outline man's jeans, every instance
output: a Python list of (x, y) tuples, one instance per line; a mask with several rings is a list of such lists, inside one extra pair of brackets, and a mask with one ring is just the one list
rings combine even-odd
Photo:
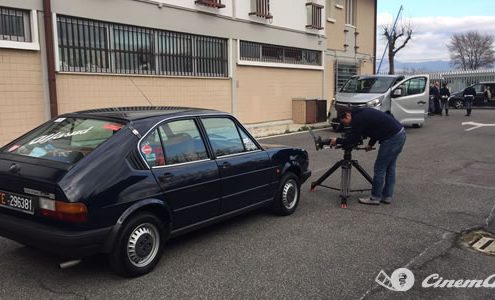
[(394, 136), (382, 142), (380, 146), (374, 166), (374, 172), (371, 196), (372, 200), (379, 200), (387, 198), (392, 198), (394, 190), (396, 173), (396, 162), (398, 157), (401, 152), (406, 140), (406, 134), (403, 128), (401, 131)]

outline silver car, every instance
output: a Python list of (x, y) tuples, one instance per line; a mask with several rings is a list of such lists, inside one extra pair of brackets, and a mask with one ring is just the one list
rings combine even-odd
[(353, 109), (370, 107), (378, 109), (384, 112), (389, 113), (401, 123), (406, 126), (421, 127), (424, 123), (427, 112), (427, 106), (429, 94), (429, 79), (428, 75), (419, 75), (406, 78), (401, 75), (358, 75), (350, 78), (344, 85), (336, 95), (329, 113), (329, 120), (334, 130), (338, 129), (339, 123), (336, 117), (336, 111), (343, 108), (349, 108)]

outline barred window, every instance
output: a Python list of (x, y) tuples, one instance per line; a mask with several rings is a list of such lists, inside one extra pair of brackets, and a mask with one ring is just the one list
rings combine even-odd
[(158, 53), (160, 70), (166, 74), (180, 76), (193, 76), (193, 40), (190, 35), (171, 32), (159, 32), (159, 48)]
[(116, 73), (129, 74), (137, 73), (140, 74), (156, 74), (155, 69), (154, 36), (153, 32), (149, 29), (122, 25), (118, 25), (113, 27), (114, 54)]
[(59, 50), (60, 70), (68, 72), (81, 72), (131, 74), (226, 77), (228, 76), (228, 63), (227, 40), (218, 38), (187, 34), (127, 25), (117, 24), (65, 16), (57, 16), (57, 22)]
[(109, 72), (108, 31), (104, 24), (88, 20), (67, 18), (63, 17), (58, 17), (57, 22), (57, 27), (59, 46), (59, 56), (61, 69), (65, 71), (90, 72)]
[(272, 19), (273, 17), (270, 13), (270, 1), (268, 0), (251, 0), (251, 12), (248, 14), (251, 16), (256, 16), (262, 18), (268, 19)]
[(4, 7), (0, 7), (0, 40), (14, 41), (21, 42), (32, 42), (31, 32), (30, 15), (30, 11)]
[(312, 50), (297, 48), (273, 45), (256, 43), (255, 42), (241, 41), (240, 44), (240, 59), (245, 61), (266, 62), (272, 63), (293, 64), (321, 66), (322, 62), (321, 51)]
[(324, 6), (312, 2), (308, 2), (307, 4), (306, 2), (307, 14), (307, 23), (306, 28), (314, 29), (318, 29), (319, 30), (323, 29), (322, 22), (322, 13)]

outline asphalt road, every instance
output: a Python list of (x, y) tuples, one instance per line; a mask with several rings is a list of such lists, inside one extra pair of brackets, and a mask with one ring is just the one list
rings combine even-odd
[[(428, 275), (437, 274), (445, 279), (460, 280), (484, 279), (495, 273), (495, 258), (466, 248), (459, 243), (460, 234), (474, 228), (487, 228), (494, 232), (495, 204), (495, 126), (466, 131), (460, 122), (469, 121), (495, 123), (495, 110), (474, 110), (470, 118), (464, 116), (464, 111), (452, 110), (449, 117), (430, 117), (421, 129), (407, 129), (407, 142), (398, 162), (395, 202), (391, 205), (367, 206), (357, 203), (357, 198), (366, 193), (352, 193), (348, 209), (339, 208), (338, 191), (318, 187), (311, 193), (308, 186), (344, 155), (343, 151), (326, 149), (316, 152), (309, 135), (305, 133), (262, 139), (262, 143), (275, 143), (303, 147), (309, 150), (313, 175), (302, 187), (302, 199), (296, 213), (288, 217), (276, 217), (264, 211), (258, 211), (178, 238), (169, 242), (161, 261), (152, 273), (136, 279), (123, 279), (112, 273), (104, 257), (89, 258), (73, 268), (58, 269), (59, 259), (0, 237), (0, 299), (207, 299), (432, 299), (494, 299), (495, 288), (422, 288), (421, 283)], [(389, 291), (374, 281), (381, 269), (389, 275), (399, 267), (407, 267), (414, 273), (416, 281), (411, 290), (405, 292)], [(353, 157), (371, 174), (376, 152), (352, 151)], [(354, 170), (351, 184), (353, 189), (370, 187)], [(339, 185), (341, 175), (338, 171), (326, 181), (326, 185)], [(325, 128), (316, 133), (323, 136), (336, 135)]]

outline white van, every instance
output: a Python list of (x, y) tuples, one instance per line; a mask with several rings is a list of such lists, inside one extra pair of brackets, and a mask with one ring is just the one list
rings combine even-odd
[(344, 85), (336, 95), (330, 109), (328, 119), (334, 130), (337, 130), (339, 123), (336, 117), (336, 111), (343, 108), (361, 108), (370, 107), (378, 109), (384, 112), (389, 113), (402, 124), (406, 126), (421, 127), (425, 120), (428, 110), (429, 86), (429, 75), (418, 75), (405, 78), (403, 75), (357, 75), (351, 77)]

